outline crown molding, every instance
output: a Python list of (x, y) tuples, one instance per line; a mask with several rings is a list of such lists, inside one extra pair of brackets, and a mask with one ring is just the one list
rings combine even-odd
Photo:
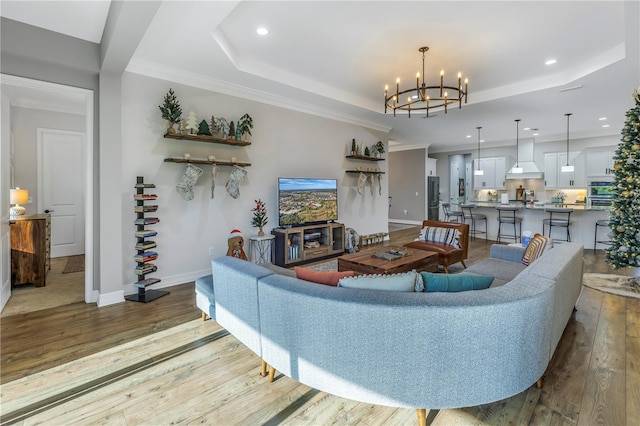
[(388, 133), (392, 128), (375, 122), (345, 115), (320, 106), (250, 88), (214, 78), (208, 77), (171, 67), (159, 65), (155, 63), (134, 58), (129, 64), (126, 71), (132, 73), (169, 81), (249, 100), (329, 119)]

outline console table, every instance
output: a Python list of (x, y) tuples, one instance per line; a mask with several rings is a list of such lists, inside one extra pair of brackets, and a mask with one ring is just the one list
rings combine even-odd
[(50, 236), (51, 230), (50, 213), (18, 216), (10, 219), (11, 245), (11, 280), (12, 286), (27, 284), (33, 284), (37, 287), (42, 287), (46, 285), (46, 276), (50, 268)]

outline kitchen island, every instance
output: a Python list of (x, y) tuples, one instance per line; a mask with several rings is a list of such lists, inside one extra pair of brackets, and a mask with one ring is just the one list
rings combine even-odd
[[(593, 249), (595, 224), (597, 220), (608, 219), (610, 207), (591, 207), (584, 203), (574, 204), (546, 203), (524, 204), (520, 202), (505, 204), (498, 202), (478, 201), (473, 203), (476, 207), (477, 213), (487, 215), (488, 240), (497, 240), (498, 224), (498, 212), (495, 207), (501, 206), (518, 207), (517, 216), (522, 217), (522, 232), (529, 231), (533, 234), (543, 232), (543, 220), (549, 218), (549, 213), (544, 210), (550, 208), (571, 208), (575, 211), (571, 215), (571, 224), (570, 229), (571, 241), (582, 244), (585, 249)], [(562, 239), (566, 238), (566, 229), (553, 227), (552, 238)], [(598, 240), (604, 240), (606, 230), (600, 229)], [(452, 210), (460, 210), (459, 205), (451, 203)], [(480, 221), (476, 229), (483, 230), (484, 224)], [(604, 249), (606, 245), (598, 244), (597, 249)], [(547, 226), (544, 233), (548, 236), (549, 231)], [(510, 232), (512, 227), (508, 227), (506, 233)], [(509, 243), (514, 240), (504, 240)]]

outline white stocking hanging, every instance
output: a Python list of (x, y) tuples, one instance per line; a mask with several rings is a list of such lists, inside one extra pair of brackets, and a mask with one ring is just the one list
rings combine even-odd
[(363, 173), (362, 172), (359, 174), (358, 187), (358, 193), (361, 195), (363, 195), (364, 191), (364, 187), (366, 183), (367, 179), (367, 176)]
[(214, 197), (214, 193), (216, 177), (219, 170), (219, 168), (215, 165), (217, 164), (213, 164), (212, 169), (212, 173), (211, 192), (211, 199), (215, 198)]
[(375, 176), (374, 174), (370, 174), (369, 176), (370, 186), (370, 192), (373, 197), (374, 194), (374, 182)]
[(189, 163), (188, 163), (185, 170), (183, 175), (180, 180), (176, 186), (177, 193), (186, 201), (190, 201), (194, 198), (193, 187), (198, 179), (202, 174), (203, 170)]
[(229, 195), (236, 199), (238, 198), (240, 194), (239, 187), (241, 182), (247, 173), (245, 169), (239, 166), (234, 165), (227, 182), (225, 186)]

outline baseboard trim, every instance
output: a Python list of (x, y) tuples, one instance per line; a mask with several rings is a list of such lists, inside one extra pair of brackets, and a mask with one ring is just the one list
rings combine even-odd
[(124, 291), (120, 290), (115, 292), (102, 294), (99, 295), (97, 301), (97, 306), (102, 307), (125, 302), (124, 295)]
[(422, 225), (422, 221), (409, 220), (393, 219), (388, 219), (388, 222), (393, 223), (403, 224), (414, 225)]
[[(160, 282), (146, 288), (150, 289), (161, 289), (167, 287), (184, 284), (190, 282), (194, 281), (198, 278), (212, 273), (210, 268), (184, 274), (180, 274), (168, 277), (162, 277)], [(124, 293), (126, 295), (137, 293), (138, 289), (131, 284), (126, 286)]]

